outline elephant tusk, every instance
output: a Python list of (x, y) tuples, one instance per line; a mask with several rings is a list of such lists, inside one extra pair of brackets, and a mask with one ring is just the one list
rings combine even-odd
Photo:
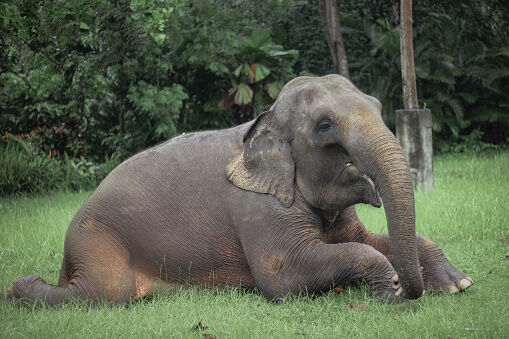
[[(395, 293), (395, 295), (396, 297), (400, 295), (401, 295), (402, 291), (403, 291), (401, 286)], [(424, 289), (421, 295), (422, 296), (426, 293), (426, 289), (425, 291)]]

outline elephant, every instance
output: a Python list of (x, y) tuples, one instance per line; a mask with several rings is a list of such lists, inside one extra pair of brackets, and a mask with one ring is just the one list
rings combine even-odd
[[(426, 290), (455, 293), (472, 286), (472, 279), (452, 266), (438, 246), (426, 237), (416, 234), (414, 196), (409, 168), (399, 143), (381, 119), (381, 103), (375, 98), (362, 93), (351, 81), (337, 74), (320, 77), (297, 77), (286, 84), (272, 106), (252, 121), (229, 129), (183, 134), (136, 154), (119, 165), (107, 176), (81, 207), (71, 222), (66, 234), (63, 260), (57, 285), (50, 285), (35, 274), (18, 278), (5, 293), (5, 298), (30, 302), (42, 301), (52, 306), (76, 299), (92, 303), (124, 304), (161, 290), (171, 291), (188, 286), (255, 288), (269, 300), (277, 300), (306, 291), (314, 294), (328, 291), (333, 287), (365, 282), (369, 287), (370, 295), (385, 302), (394, 302), (420, 298)], [(383, 202), (389, 234), (373, 234), (366, 229), (356, 214), (355, 205), (361, 203), (381, 207)]]

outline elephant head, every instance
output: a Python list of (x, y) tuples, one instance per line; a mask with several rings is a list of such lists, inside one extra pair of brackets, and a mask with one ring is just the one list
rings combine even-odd
[(383, 200), (389, 231), (391, 252), (394, 259), (394, 267), (398, 273), (406, 298), (416, 299), (423, 294), (423, 283), (416, 248), (414, 197), (409, 169), (402, 151), (397, 141), (381, 119), (381, 105), (378, 100), (362, 93), (348, 80), (338, 75), (331, 75), (322, 77), (300, 77), (293, 80), (284, 87), (270, 110), (261, 114), (243, 137), (244, 145), (242, 154), (231, 162), (227, 169), (227, 175), (236, 186), (249, 191), (272, 194), (287, 208), (293, 203), (295, 190), (299, 192), (306, 202), (325, 217), (332, 219), (343, 209), (356, 203), (367, 203), (380, 208), (379, 194)]

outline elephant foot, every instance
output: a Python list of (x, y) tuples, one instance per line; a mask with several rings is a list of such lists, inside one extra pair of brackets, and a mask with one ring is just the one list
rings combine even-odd
[(402, 288), (400, 284), (398, 275), (394, 275), (390, 281), (379, 281), (373, 284), (370, 284), (370, 291), (371, 295), (375, 296), (383, 302), (388, 303), (399, 303), (404, 300), (401, 294)]
[(436, 265), (433, 267), (428, 266), (423, 266), (423, 276), (425, 289), (433, 293), (437, 293), (454, 294), (463, 291), (472, 286), (474, 282), (469, 276), (458, 270), (446, 260), (447, 261), (440, 265)]
[(6, 300), (11, 300), (24, 303), (25, 302), (32, 302), (38, 299), (35, 296), (34, 290), (39, 290), (41, 285), (46, 285), (46, 282), (41, 278), (37, 276), (33, 275), (29, 275), (17, 279), (17, 280), (12, 283), (4, 294), (3, 298)]

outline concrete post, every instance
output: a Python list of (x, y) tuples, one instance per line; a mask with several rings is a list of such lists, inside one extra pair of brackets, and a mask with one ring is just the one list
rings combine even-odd
[(404, 109), (402, 110), (396, 110), (396, 135), (409, 164), (414, 186), (419, 186), (424, 188), (427, 193), (433, 190), (433, 162), (432, 157), (433, 153), (432, 138), (432, 115), (430, 109)]

